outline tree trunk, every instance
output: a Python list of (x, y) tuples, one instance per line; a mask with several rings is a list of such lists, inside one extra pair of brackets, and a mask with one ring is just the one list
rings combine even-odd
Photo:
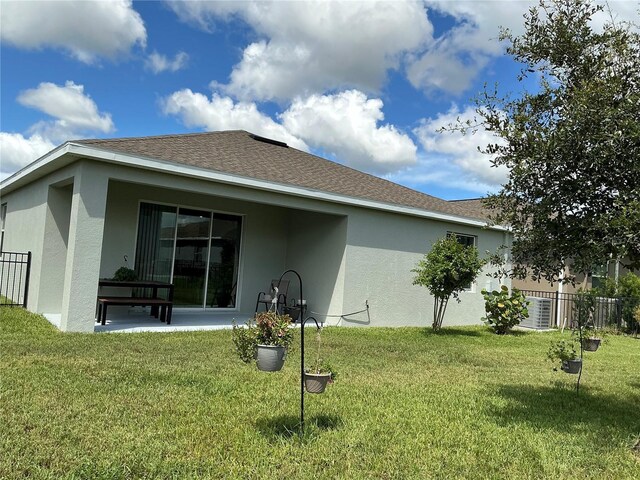
[(434, 318), (433, 322), (432, 327), (434, 331), (438, 331), (442, 326), (443, 321), (449, 298), (450, 297), (434, 297)]

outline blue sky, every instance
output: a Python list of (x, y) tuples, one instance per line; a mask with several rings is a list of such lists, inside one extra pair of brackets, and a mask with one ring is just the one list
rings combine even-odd
[[(458, 117), (467, 118), (473, 113), (472, 98), (485, 84), (498, 82), (503, 92), (519, 92), (524, 86), (514, 81), (519, 68), (507, 57), (497, 39), (499, 25), (522, 32), (522, 15), (532, 3), (527, 1), (355, 2), (169, 2), (89, 1), (17, 2), (0, 0), (1, 54), (0, 178), (4, 178), (66, 140), (81, 138), (108, 138), (236, 129), (248, 130), (442, 198), (473, 198), (498, 189), (508, 172), (490, 167), (488, 158), (477, 153), (477, 146), (492, 140), (485, 131), (466, 137), (456, 134), (438, 134), (435, 130)], [(610, 3), (618, 19), (636, 19), (638, 1)]]

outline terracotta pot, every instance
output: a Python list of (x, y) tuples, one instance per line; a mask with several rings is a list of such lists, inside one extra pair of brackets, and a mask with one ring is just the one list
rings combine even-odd
[(282, 370), (286, 356), (286, 348), (282, 346), (262, 345), (258, 345), (256, 351), (256, 358), (258, 370), (272, 372)]
[(325, 389), (327, 384), (331, 379), (331, 373), (323, 373), (317, 374), (309, 373), (305, 373), (305, 387), (308, 393), (323, 393)]

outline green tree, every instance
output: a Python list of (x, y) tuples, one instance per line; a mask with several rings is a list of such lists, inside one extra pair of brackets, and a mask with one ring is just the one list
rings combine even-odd
[(416, 274), (412, 284), (426, 287), (434, 297), (433, 328), (437, 332), (442, 326), (444, 316), (449, 299), (453, 296), (458, 301), (459, 293), (474, 281), (481, 269), (484, 263), (479, 257), (477, 247), (465, 246), (458, 242), (455, 236), (451, 235), (436, 241), (431, 250), (421, 259), (416, 267), (412, 272)]
[(609, 258), (624, 259), (631, 268), (640, 268), (640, 38), (637, 26), (615, 21), (612, 13), (603, 28), (595, 29), (592, 19), (603, 7), (586, 0), (541, 0), (538, 7), (531, 8), (524, 18), (525, 33), (518, 36), (508, 29), (501, 29), (500, 39), (507, 42), (507, 53), (522, 65), (518, 81), (531, 77), (537, 80), (537, 89), (514, 96), (498, 94), (498, 88), (488, 88), (476, 98), (476, 120), (449, 127), (467, 132), (483, 128), (495, 134), (498, 140), (480, 150), (491, 155), (493, 166), (505, 165), (511, 174), (500, 192), (489, 196), (485, 202), (493, 222), (511, 226), (514, 234), (512, 257), (515, 266), (512, 274), (556, 281), (566, 261), (571, 260), (573, 273), (588, 273), (595, 264), (603, 263)]

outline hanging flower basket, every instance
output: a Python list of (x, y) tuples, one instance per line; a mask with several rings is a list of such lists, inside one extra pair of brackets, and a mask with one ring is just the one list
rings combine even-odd
[(317, 374), (311, 373), (305, 373), (305, 388), (308, 393), (315, 393), (319, 394), (324, 392), (327, 384), (331, 382), (332, 375), (329, 371), (328, 373), (321, 373)]
[(284, 364), (286, 357), (286, 349), (284, 346), (264, 345), (257, 345), (256, 356), (257, 368), (262, 371), (272, 372), (281, 370)]
[(580, 373), (582, 366), (582, 359), (572, 359), (570, 360), (563, 360), (561, 368), (565, 373), (572, 374), (576, 374)]
[(601, 340), (600, 338), (583, 338), (582, 341), (582, 346), (585, 351), (593, 352), (598, 350), (599, 346), (600, 346)]

